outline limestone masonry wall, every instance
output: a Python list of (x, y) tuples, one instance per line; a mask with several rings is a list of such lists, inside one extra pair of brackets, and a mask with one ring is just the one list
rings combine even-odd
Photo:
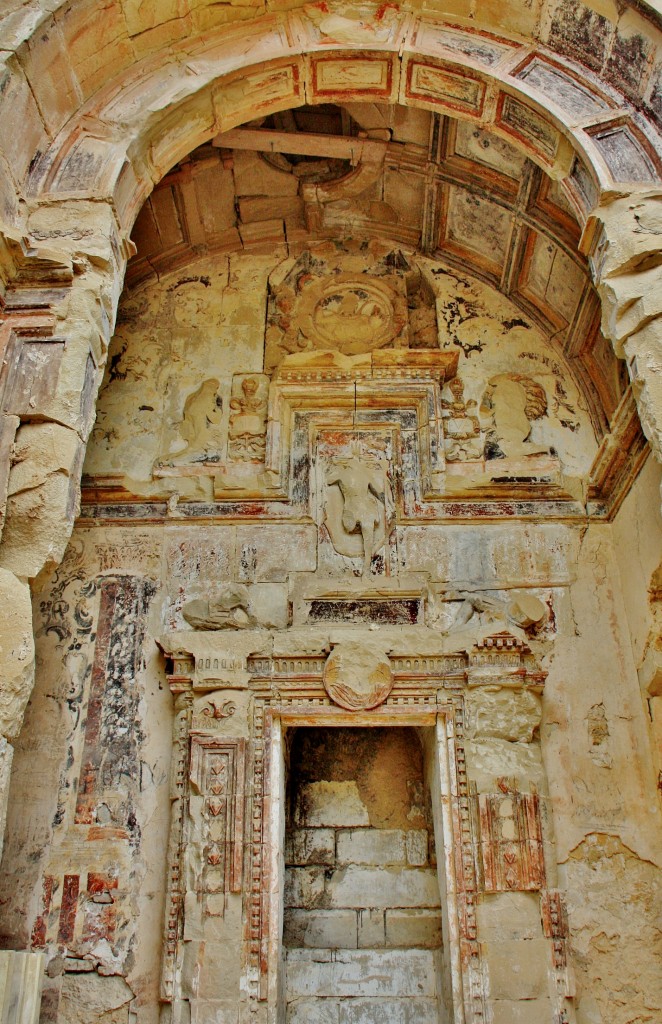
[(0, 1024), (658, 1024), (662, 1020), (661, 943), (662, 615), (662, 258), (662, 13), (659, 3), (564, 0), (321, 3), (185, 0), (3, 0), (0, 28)]

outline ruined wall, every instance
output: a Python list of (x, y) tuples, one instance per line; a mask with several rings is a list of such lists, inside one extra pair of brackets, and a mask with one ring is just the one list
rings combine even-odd
[[(3, 945), (46, 949), (48, 967), (42, 1022), (157, 1024), (162, 951), (171, 942), (180, 1002), (242, 1021), (252, 998), (254, 943), (252, 881), (264, 839), (238, 823), (229, 803), (214, 803), (213, 758), (229, 767), (246, 824), (257, 807), (258, 710), (269, 688), (260, 674), (291, 652), (318, 665), (349, 631), (367, 648), (381, 638), (394, 662), (424, 656), (444, 663), (445, 684), (398, 682), (384, 710), (462, 702), (462, 772), (473, 879), (464, 927), (484, 965), (471, 1007), (490, 1001), (497, 1021), (545, 1022), (559, 1006), (583, 1024), (653, 1022), (659, 1010), (651, 909), (657, 881), (659, 817), (650, 765), (649, 733), (636, 674), (645, 648), (641, 584), (623, 581), (634, 549), (643, 582), (659, 559), (659, 522), (650, 504), (657, 473), (648, 465), (613, 525), (577, 514), (598, 444), (583, 395), (549, 341), (489, 288), (428, 260), (396, 277), (387, 265), (388, 248), (375, 244), (366, 252), (324, 245), (313, 255), (340, 290), (315, 293), (294, 257), (222, 257), (135, 291), (123, 302), (85, 468), (85, 508), (62, 565), (33, 594), (39, 677), (15, 756), (12, 805), (1, 883)], [(399, 384), (358, 381), (346, 392), (283, 376), (307, 372), (326, 350), (309, 345), (320, 319), (338, 354), (321, 368), (326, 375), (354, 371), (393, 357), (412, 369), (407, 388), (428, 388), (424, 360), (458, 359), (456, 376), (437, 385), (444, 458), (427, 466), (415, 445), (399, 459), (395, 430), (384, 423)], [(323, 394), (344, 405), (336, 420), (301, 420), (286, 438), (296, 452), (318, 430), (320, 446), (294, 467), (290, 503), (276, 490), (268, 429), (276, 421), (273, 394), (289, 410)], [(225, 648), (252, 670), (232, 668), (234, 682), (204, 681), (189, 699), (175, 685), (175, 713), (157, 640), (172, 656), (184, 635), (208, 652)], [(343, 526), (344, 492), (333, 474), (354, 466), (356, 440), (375, 480), (370, 508), (383, 518), (373, 535)], [(272, 685), (315, 708), (338, 708), (314, 667)], [(190, 729), (213, 739), (183, 805), (180, 739)], [(167, 838), (179, 809), (192, 854), (174, 858)], [(288, 317), (292, 271), (306, 301), (295, 333)], [(356, 276), (385, 260), (367, 309)], [(276, 358), (271, 380), (265, 376), (265, 329)], [(568, 943), (576, 959), (576, 999), (565, 961)], [(342, 304), (353, 330), (341, 331), (333, 308)], [(213, 971), (214, 957), (231, 948), (224, 972)], [(172, 894), (181, 893), (187, 930), (179, 935), (180, 910)], [(409, 411), (398, 421), (403, 436), (413, 431)], [(569, 933), (564, 930), (561, 890), (566, 892)], [(431, 465), (429, 493), (416, 481)], [(367, 399), (380, 390), (386, 395), (374, 411)], [(248, 749), (246, 781), (237, 767)]]

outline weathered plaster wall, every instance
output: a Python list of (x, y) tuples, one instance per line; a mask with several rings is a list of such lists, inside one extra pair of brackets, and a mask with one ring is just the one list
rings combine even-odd
[[(171, 697), (163, 692), (161, 669), (154, 644), (144, 638), (161, 627), (149, 626), (159, 560), (144, 538), (131, 537), (120, 564), (113, 560), (113, 536), (100, 550), (79, 537), (72, 545), (53, 579), (36, 592), (34, 605), (38, 684), (29, 705), (17, 763), (16, 786), (32, 789), (34, 800), (14, 804), (8, 834), (6, 887), (12, 896), (12, 909), (4, 923), (4, 942), (53, 950), (45, 986), (41, 1020), (95, 1021), (116, 1008), (105, 1020), (127, 1021), (128, 1005), (137, 997), (146, 1021), (157, 1021), (158, 951), (164, 908), (164, 838), (168, 829)], [(136, 946), (149, 955), (136, 958)]]
[[(503, 816), (505, 835), (517, 835), (514, 808), (539, 808), (548, 887), (566, 890), (580, 1024), (652, 1023), (659, 1010), (652, 907), (659, 876), (659, 809), (651, 766), (648, 727), (637, 674), (646, 614), (640, 591), (659, 558), (659, 528), (649, 507), (658, 480), (649, 463), (614, 524), (585, 521), (527, 522), (504, 516), (492, 522), (399, 521), (380, 542), (384, 552), (362, 567), (361, 551), (342, 554), (331, 543), (314, 503), (288, 523), (247, 503), (194, 522), (185, 499), (212, 501), (218, 473), (261, 472), (258, 439), (265, 431), (263, 363), (268, 281), (282, 283), (290, 267), (277, 254), (210, 259), (134, 291), (122, 305), (85, 468), (89, 517), (78, 525), (61, 566), (34, 587), (38, 681), (17, 746), (1, 892), (3, 944), (45, 949), (49, 963), (42, 1024), (157, 1022), (165, 894), (173, 864), (167, 846), (173, 785), (172, 705), (156, 640), (188, 626), (183, 606), (212, 600), (230, 582), (248, 588), (233, 612), (257, 627), (256, 637), (240, 631), (236, 644), (287, 650), (291, 615), (298, 616), (297, 642), (316, 652), (350, 628), (364, 644), (386, 633), (410, 652), (471, 652), (482, 638), (508, 629), (515, 644), (528, 645), (548, 676), (545, 692), (473, 686), (466, 693), (466, 776), (485, 846), (493, 812)], [(585, 500), (585, 478), (598, 446), (582, 394), (547, 339), (488, 287), (425, 260), (438, 316), (438, 350), (458, 354), (463, 393), (442, 388), (448, 477), (504, 463), (516, 443), (521, 467), (536, 458), (575, 502)], [(535, 860), (525, 888), (511, 893), (493, 880), (475, 908), (496, 1020), (541, 1024), (560, 1000), (571, 1009), (572, 983), (558, 997), (563, 955), (551, 967), (549, 916), (541, 918)], [(192, 844), (187, 866), (182, 999), (198, 1013), (246, 1013), (245, 963), (241, 961), (241, 887), (235, 878), (221, 897), (205, 894), (212, 924), (197, 895), (206, 870)], [(335, 626), (328, 608), (313, 627), (302, 625), (314, 595), (355, 596), (392, 587), (422, 602), (417, 625)], [(254, 700), (244, 685), (211, 702), (198, 695), (193, 715), (218, 717), (231, 745), (252, 740)], [(522, 428), (507, 417), (508, 403), (496, 393), (505, 376), (517, 398), (523, 377), (537, 385)], [(205, 963), (205, 933), (211, 950), (236, 950), (222, 986)], [(191, 803), (186, 821), (194, 836), (206, 829), (202, 789)], [(367, 318), (367, 345), (385, 326), (373, 307)], [(170, 497), (179, 497), (156, 515), (137, 499)], [(629, 550), (640, 568), (632, 584), (623, 585)], [(247, 834), (243, 846), (246, 873), (254, 849)], [(488, 445), (505, 446), (505, 459), (488, 457)], [(536, 475), (528, 473), (527, 494), (536, 500)], [(526, 965), (524, 990), (513, 963)], [(128, 501), (104, 505), (118, 490)], [(366, 256), (351, 254), (355, 273)], [(244, 380), (256, 380), (256, 392), (240, 387)], [(356, 343), (351, 330), (337, 344)]]
[[(98, 404), (97, 418), (83, 473), (120, 485), (135, 495), (179, 494), (183, 498), (211, 498), (211, 480), (191, 475), (197, 462), (217, 462), (221, 470), (237, 460), (227, 442), (229, 421), (243, 400), (239, 384), (243, 375), (260, 375), (263, 369), (267, 284), (270, 277), (277, 282), (295, 262), (284, 249), (268, 256), (239, 255), (199, 261), (185, 271), (139, 288), (123, 303)], [(483, 456), (489, 425), (489, 396), (505, 374), (514, 373), (539, 382), (544, 390), (544, 411), (530, 417), (531, 433), (527, 443), (532, 453), (558, 453), (566, 487), (579, 497), (597, 445), (587, 406), (560, 353), (551, 352), (542, 332), (502, 295), (473, 278), (459, 275), (439, 261), (420, 261), (433, 294), (439, 321), (439, 348), (460, 353), (459, 375), (464, 385), (459, 414), (449, 409), (454, 397), (448, 389), (443, 393), (451, 415), (480, 418), (483, 432), (456, 452), (448, 447), (447, 458), (461, 464)], [(382, 251), (375, 243), (364, 251), (346, 255), (339, 265), (345, 272), (363, 272), (369, 259)], [(342, 259), (343, 247), (324, 242), (313, 250), (318, 261)], [(293, 350), (282, 346), (278, 361)]]
[(630, 631), (634, 659), (638, 669), (644, 655), (649, 631), (652, 625), (650, 591), (653, 584), (653, 577), (659, 565), (658, 555), (662, 538), (662, 520), (658, 499), (661, 471), (654, 459), (649, 459), (614, 520), (613, 529), (615, 549), (618, 561), (621, 585)]
[[(118, 996), (119, 977), (125, 978), (139, 1024), (155, 1022), (165, 880), (171, 704), (154, 638), (181, 620), (174, 611), (183, 594), (207, 591), (223, 579), (243, 579), (241, 555), (248, 541), (254, 550), (251, 575), (256, 605), (268, 593), (271, 607), (287, 597), (286, 574), (294, 569), (314, 570), (314, 534), (301, 527), (192, 527), (175, 523), (165, 528), (111, 528), (78, 530), (62, 568), (35, 598), (39, 679), (18, 744), (12, 785), (14, 794), (3, 867), (3, 932), (6, 945), (25, 944), (31, 930), (40, 946), (45, 939), (50, 961), (45, 1020), (96, 1022)], [(437, 527), (422, 531), (427, 559), (416, 559), (416, 535), (407, 538), (408, 565), (417, 565), (442, 584), (464, 572), (482, 591), (525, 587), (554, 606), (554, 625), (538, 643), (550, 672), (543, 704), (542, 748), (549, 781), (549, 799), (538, 749), (526, 742), (527, 710), (516, 727), (511, 713), (497, 701), (466, 750), (469, 775), (485, 793), (504, 775), (523, 792), (533, 783), (542, 795), (549, 837), (555, 833), (560, 867), (557, 883), (567, 891), (583, 1021), (626, 1024), (636, 1008), (642, 1021), (655, 1021), (658, 980), (653, 919), (657, 879), (656, 831), (659, 827), (648, 757), (646, 732), (609, 526), (582, 531), (560, 526), (512, 526)], [(129, 722), (106, 707), (102, 712), (109, 752), (88, 753), (95, 670), (100, 641), (99, 598), (103, 582), (128, 578), (161, 580), (144, 620), (146, 632), (131, 685), (134, 711)], [(506, 932), (489, 917), (500, 896), (485, 902), (485, 934), (497, 943), (530, 936), (529, 911), (523, 905)], [(448, 649), (460, 648), (482, 631), (477, 626), (445, 639)], [(111, 907), (113, 921), (103, 916), (97, 931), (92, 922)], [(133, 739), (129, 751), (123, 753), (127, 727)], [(97, 973), (81, 973), (83, 957)], [(60, 988), (60, 1018), (54, 1015)], [(553, 885), (555, 864), (547, 862)]]
[(659, 897), (660, 827), (649, 731), (639, 691), (628, 619), (621, 584), (620, 567), (613, 527), (591, 527), (581, 537), (576, 569), (568, 595), (570, 618), (568, 633), (551, 655), (542, 731), (545, 762), (550, 781), (559, 864), (559, 886), (568, 892), (568, 910), (578, 989), (578, 1021), (654, 1021), (661, 1007), (659, 975), (654, 965), (659, 958), (659, 934), (654, 923)]

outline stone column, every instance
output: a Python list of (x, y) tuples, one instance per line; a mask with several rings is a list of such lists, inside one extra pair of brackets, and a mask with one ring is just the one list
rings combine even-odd
[(0, 951), (0, 1024), (38, 1024), (40, 1012), (42, 984), (44, 973), (44, 957), (43, 953), (15, 951)]

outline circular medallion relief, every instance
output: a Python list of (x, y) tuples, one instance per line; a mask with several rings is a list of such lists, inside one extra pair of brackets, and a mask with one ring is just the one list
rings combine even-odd
[(388, 288), (382, 282), (354, 277), (343, 281), (335, 281), (326, 284), (312, 311), (312, 336), (315, 347), (326, 346), (336, 349), (346, 354), (355, 354), (381, 347), (391, 342), (399, 329), (394, 313), (393, 297)]
[(382, 703), (388, 696), (394, 684), (389, 659), (383, 652), (361, 643), (348, 642), (336, 646), (325, 663), (323, 678), (325, 689), (332, 701), (345, 709), (353, 711), (372, 709)]

